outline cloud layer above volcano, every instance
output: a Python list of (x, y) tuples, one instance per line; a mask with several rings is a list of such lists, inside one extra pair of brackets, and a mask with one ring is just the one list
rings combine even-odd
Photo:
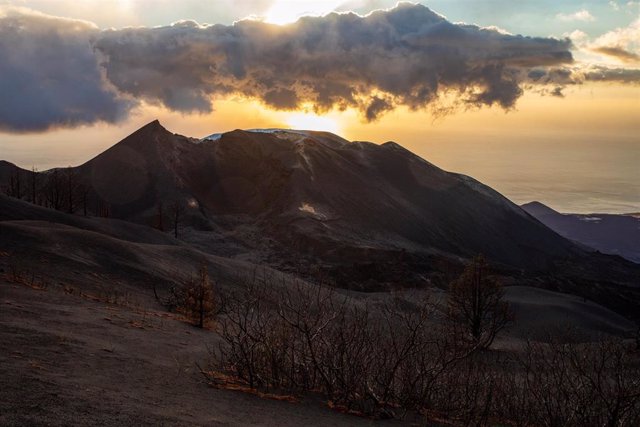
[(61, 126), (76, 126), (100, 121), (115, 122), (125, 117), (142, 100), (184, 113), (212, 111), (216, 98), (234, 95), (257, 99), (274, 109), (294, 110), (305, 106), (321, 112), (333, 109), (356, 108), (366, 120), (374, 120), (386, 112), (400, 106), (416, 109), (437, 107), (445, 96), (459, 106), (479, 107), (497, 105), (506, 109), (513, 107), (525, 88), (545, 84), (565, 84), (573, 81), (564, 71), (573, 63), (570, 40), (527, 37), (507, 34), (497, 29), (452, 23), (424, 6), (405, 3), (387, 11), (377, 11), (365, 16), (348, 13), (304, 18), (293, 24), (282, 26), (247, 20), (230, 25), (201, 26), (189, 20), (164, 27), (145, 27), (101, 31), (91, 23), (47, 16), (24, 9), (0, 9), (0, 87), (4, 102), (0, 106), (0, 131), (36, 131)]
[(98, 121), (113, 122), (125, 117), (134, 103), (123, 98), (114, 88), (110, 88), (103, 77), (103, 71), (99, 66), (95, 52), (89, 41), (100, 33), (92, 23), (53, 17), (18, 9), (4, 11), (0, 9), (0, 118), (0, 129), (17, 132), (43, 130), (55, 126), (71, 127)]

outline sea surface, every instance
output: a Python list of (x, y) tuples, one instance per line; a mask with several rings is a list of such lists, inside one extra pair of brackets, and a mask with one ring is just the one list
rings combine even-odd
[(620, 140), (564, 141), (553, 138), (546, 140), (529, 140), (525, 138), (517, 141), (435, 141), (412, 145), (410, 149), (444, 169), (469, 175), (492, 187), (516, 203), (521, 204), (532, 201), (539, 201), (562, 213), (640, 213), (640, 137)]

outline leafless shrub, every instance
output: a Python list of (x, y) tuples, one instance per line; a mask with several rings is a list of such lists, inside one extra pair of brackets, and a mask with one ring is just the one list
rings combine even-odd
[(640, 368), (638, 360), (634, 360), (628, 345), (621, 340), (607, 339), (593, 343), (571, 343), (555, 338), (547, 344), (529, 342), (518, 361), (521, 368), (522, 381), (519, 392), (528, 395), (525, 404), (528, 418), (536, 424), (548, 426), (563, 425), (589, 425), (622, 426), (638, 425), (640, 421)]
[(174, 236), (177, 240), (178, 237), (179, 227), (183, 219), (183, 217), (186, 211), (186, 205), (183, 201), (179, 200), (174, 200), (169, 206), (169, 213)]
[(238, 291), (229, 297), (226, 313), (220, 320), (224, 345), (218, 350), (218, 368), (232, 373), (252, 387), (292, 392), (321, 391), (333, 405), (383, 418), (395, 417), (398, 407), (421, 411), (427, 402), (434, 399), (438, 379), (448, 367), (469, 354), (449, 340), (450, 334), (435, 332), (433, 328), (427, 327), (427, 320), (433, 315), (433, 306), (430, 301), (423, 301), (410, 308), (402, 308), (400, 299), (394, 298), (374, 310), (366, 304), (358, 303), (326, 286), (297, 283), (291, 286), (277, 286), (268, 280), (255, 278), (240, 285)]
[(214, 291), (214, 285), (210, 278), (206, 264), (202, 264), (198, 272), (189, 276), (185, 276), (175, 275), (174, 283), (169, 289), (166, 295), (160, 296), (157, 288), (154, 283), (153, 290), (156, 299), (166, 308), (170, 311), (180, 312), (196, 326), (203, 328), (207, 322), (221, 313), (224, 309), (224, 300), (221, 294)]
[(212, 283), (211, 283), (206, 265), (202, 265), (197, 276), (190, 279), (184, 284), (183, 291), (183, 299), (181, 308), (186, 316), (198, 327), (203, 328), (206, 322), (211, 319), (215, 311), (215, 303)]
[(276, 322), (277, 317), (272, 307), (268, 307), (270, 303), (264, 284), (256, 280), (244, 282), (228, 299), (226, 314), (221, 324), (221, 334), (227, 345), (220, 349), (221, 354), (220, 361), (222, 368), (232, 372), (247, 383), (251, 387), (279, 388), (288, 386), (284, 379), (283, 361), (275, 363), (286, 349), (286, 344), (278, 347), (279, 337), (289, 335), (282, 330), (282, 325)]
[(628, 346), (618, 341), (580, 344), (559, 340), (547, 344), (529, 343), (519, 353), (480, 351), (477, 345), (459, 341), (428, 299), (410, 304), (400, 298), (389, 298), (386, 302), (374, 305), (358, 302), (324, 285), (292, 284), (278, 283), (270, 277), (254, 277), (241, 283), (227, 299), (227, 311), (220, 319), (221, 335), (225, 343), (215, 352), (215, 367), (251, 388), (294, 394), (311, 391), (323, 393), (332, 406), (381, 418), (401, 417), (410, 412), (463, 425), (602, 425), (615, 426), (638, 425), (640, 413), (640, 375), (638, 359), (634, 360)]

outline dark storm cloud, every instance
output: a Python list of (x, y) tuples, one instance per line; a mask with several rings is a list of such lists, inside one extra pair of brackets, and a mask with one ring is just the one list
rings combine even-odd
[[(578, 68), (574, 67), (560, 67), (556, 68), (535, 68), (529, 71), (527, 75), (527, 82), (531, 84), (546, 85), (561, 85), (554, 88), (555, 92), (561, 91), (563, 85), (569, 85), (581, 83), (585, 78), (578, 72)], [(540, 90), (547, 92), (548, 88), (544, 87)]]
[(365, 113), (365, 118), (370, 121), (376, 118), (384, 112), (393, 109), (393, 103), (385, 99), (375, 96), (369, 100)]
[(91, 23), (50, 17), (17, 9), (0, 11), (0, 131), (21, 132), (43, 130), (58, 126), (74, 126), (102, 121), (113, 122), (125, 116), (131, 104), (121, 99), (115, 90), (107, 88), (89, 39), (99, 32)]
[(459, 102), (473, 106), (494, 105), (510, 109), (522, 94), (521, 83), (533, 67), (552, 67), (572, 62), (569, 41), (549, 38), (534, 38), (505, 34), (497, 30), (452, 23), (422, 5), (402, 4), (392, 10), (374, 12), (364, 17), (353, 14), (333, 14), (317, 18), (304, 18), (292, 25), (279, 26), (253, 21), (240, 21), (231, 26), (219, 25), (202, 27), (190, 21), (162, 28), (137, 28), (103, 32), (94, 45), (103, 55), (108, 79), (122, 92), (182, 111), (211, 111), (211, 101), (216, 95), (239, 94), (258, 99), (275, 108), (289, 109), (310, 103), (317, 111), (351, 107), (359, 109), (367, 120), (373, 120), (386, 111), (401, 105), (417, 110), (439, 101), (444, 92), (455, 93)]
[(303, 18), (296, 23), (282, 26), (247, 20), (230, 25), (201, 26), (194, 22), (186, 21), (163, 27), (100, 31), (89, 23), (51, 17), (22, 10), (0, 11), (0, 87), (3, 101), (0, 105), (0, 129), (14, 131), (41, 130), (56, 126), (73, 126), (100, 121), (115, 122), (132, 108), (132, 99), (163, 105), (172, 110), (184, 112), (209, 112), (217, 96), (239, 95), (257, 99), (276, 109), (294, 109), (305, 104), (320, 112), (335, 108), (357, 108), (366, 120), (372, 120), (401, 105), (413, 110), (431, 107), (437, 110), (444, 97), (461, 106), (481, 106), (498, 105), (506, 109), (512, 108), (526, 86), (544, 84), (562, 85), (560, 70), (572, 63), (571, 41), (506, 34), (496, 29), (452, 23), (424, 6), (405, 3), (387, 11), (377, 11), (363, 17), (352, 13)]
[(268, 91), (264, 94), (263, 99), (266, 104), (271, 106), (277, 109), (294, 109), (299, 103), (299, 99), (297, 93), (293, 90), (282, 88), (278, 89), (272, 89)]

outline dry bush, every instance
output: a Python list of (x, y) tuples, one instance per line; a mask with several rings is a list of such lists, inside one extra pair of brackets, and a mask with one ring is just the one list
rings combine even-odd
[(221, 332), (224, 342), (216, 356), (218, 368), (234, 375), (252, 387), (290, 392), (320, 391), (334, 406), (383, 418), (397, 416), (397, 410), (423, 410), (426, 402), (436, 400), (438, 380), (448, 368), (468, 355), (469, 351), (450, 340), (451, 335), (426, 324), (434, 312), (431, 301), (422, 301), (411, 307), (402, 307), (401, 299), (393, 298), (375, 309), (358, 303), (326, 286), (297, 283), (292, 286), (278, 286), (268, 279), (252, 279), (239, 286), (237, 292), (227, 297), (226, 315), (220, 318)]
[(243, 286), (228, 298), (226, 313), (221, 323), (221, 335), (227, 345), (221, 348), (220, 364), (223, 369), (232, 372), (252, 387), (275, 388), (286, 387), (281, 374), (281, 363), (269, 363), (270, 359), (277, 360), (280, 347), (278, 338), (282, 334), (281, 325), (277, 325), (275, 321), (276, 317), (272, 307), (268, 307), (270, 303), (267, 299), (267, 295), (262, 285), (254, 280)]
[(28, 273), (23, 262), (16, 256), (14, 255), (9, 258), (7, 279), (14, 283), (22, 283), (28, 279)]
[(19, 254), (11, 254), (7, 265), (8, 271), (6, 275), (7, 280), (13, 283), (19, 284), (38, 290), (48, 290), (48, 284), (45, 280), (37, 278), (32, 266), (31, 266), (29, 261), (24, 261)]
[(203, 263), (197, 272), (189, 276), (183, 276), (177, 273), (174, 276), (173, 284), (169, 289), (167, 295), (160, 295), (157, 288), (154, 283), (152, 288), (156, 299), (159, 302), (169, 311), (181, 313), (192, 323), (196, 326), (201, 328), (205, 327), (208, 322), (220, 314), (224, 309), (224, 300), (218, 290), (214, 288), (214, 284), (209, 275), (207, 265)]
[(524, 406), (517, 411), (521, 413), (526, 413), (528, 420), (537, 425), (552, 426), (561, 425), (592, 426), (629, 426), (640, 425), (640, 367), (638, 359), (631, 351), (628, 344), (620, 340), (608, 338), (594, 343), (567, 343), (566, 337), (555, 338), (548, 344), (529, 342), (517, 361), (521, 369), (517, 389)]
[(553, 341), (549, 344), (530, 343), (519, 353), (483, 351), (450, 331), (447, 322), (440, 322), (433, 303), (427, 300), (410, 303), (392, 296), (384, 303), (369, 305), (355, 301), (326, 286), (300, 283), (287, 286), (268, 277), (254, 278), (237, 285), (236, 291), (227, 296), (227, 311), (220, 319), (221, 335), (224, 342), (214, 356), (214, 367), (251, 388), (290, 394), (320, 392), (326, 397), (331, 406), (380, 418), (402, 417), (409, 412), (459, 425), (519, 425), (523, 426), (598, 425), (617, 426), (638, 425), (640, 413), (640, 375), (638, 359), (623, 342), (612, 340), (589, 344), (560, 344), (567, 339)]
[(199, 270), (198, 275), (187, 280), (184, 284), (182, 292), (183, 296), (181, 309), (184, 313), (192, 322), (196, 326), (203, 328), (206, 322), (212, 318), (215, 312), (215, 304), (213, 288), (208, 272), (207, 268), (204, 264)]

